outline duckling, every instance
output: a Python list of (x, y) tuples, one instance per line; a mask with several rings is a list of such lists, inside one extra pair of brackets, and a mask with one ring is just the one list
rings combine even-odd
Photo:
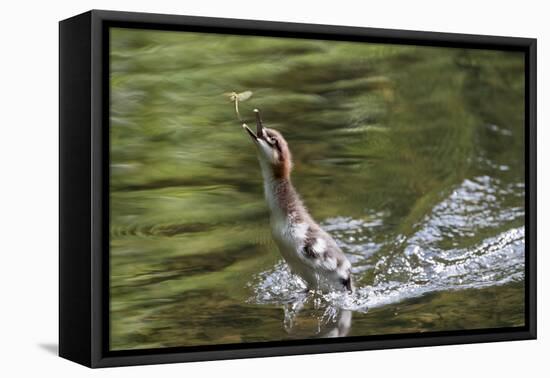
[(252, 139), (257, 149), (257, 154), (263, 178), (265, 198), (270, 211), (270, 222), (272, 236), (282, 256), (292, 272), (302, 278), (309, 290), (335, 290), (352, 292), (351, 264), (332, 237), (315, 222), (308, 212), (293, 185), (290, 178), (292, 167), (292, 158), (288, 144), (280, 132), (263, 126), (260, 112), (255, 108), (256, 126), (256, 134), (244, 123), (243, 127)]

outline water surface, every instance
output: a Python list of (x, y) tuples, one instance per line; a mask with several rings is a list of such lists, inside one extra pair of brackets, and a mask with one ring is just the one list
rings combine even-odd
[[(167, 32), (113, 29), (111, 33), (111, 276), (110, 343), (112, 350), (267, 341), (301, 338), (368, 335), (519, 326), (524, 325), (524, 83), (522, 54), (509, 52)], [(260, 108), (267, 126), (280, 130), (288, 141), (294, 157), (293, 181), (314, 218), (334, 237), (352, 262), (357, 291), (352, 295), (302, 293), (303, 284), (289, 273), (271, 239), (261, 177), (253, 146), (241, 127), (224, 92), (253, 90), (253, 97), (240, 105), (242, 116), (251, 120), (253, 108)]]

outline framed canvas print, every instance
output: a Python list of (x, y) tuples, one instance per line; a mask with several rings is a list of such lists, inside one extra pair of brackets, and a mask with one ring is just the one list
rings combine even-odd
[(94, 368), (98, 367), (527, 339), (536, 338), (536, 255), (535, 234), (536, 40), (532, 39), (101, 11), (93, 11), (60, 22), (60, 356)]

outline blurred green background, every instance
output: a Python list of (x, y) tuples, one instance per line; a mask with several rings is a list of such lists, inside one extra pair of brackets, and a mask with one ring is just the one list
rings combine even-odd
[[(110, 345), (113, 350), (267, 341), (295, 338), (365, 335), (517, 326), (524, 325), (524, 62), (522, 53), (493, 51), (208, 34), (113, 28), (110, 32), (111, 243), (110, 260)], [(253, 90), (252, 99), (240, 104), (241, 115), (252, 124), (252, 108), (260, 108), (266, 125), (281, 131), (289, 143), (294, 159), (293, 181), (314, 218), (332, 234), (352, 261), (357, 290), (353, 297), (336, 303), (333, 298), (296, 298), (297, 281), (289, 275), (271, 239), (259, 168), (253, 145), (242, 129), (224, 92)]]

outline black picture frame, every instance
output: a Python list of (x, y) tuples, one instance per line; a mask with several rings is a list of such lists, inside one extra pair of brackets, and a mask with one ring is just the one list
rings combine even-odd
[[(59, 356), (90, 367), (101, 367), (288, 355), (485, 342), (536, 339), (536, 59), (536, 39), (334, 26), (260, 21), (92, 10), (59, 23), (59, 173), (59, 213)], [(109, 136), (106, 130), (109, 120), (108, 29), (117, 26), (164, 30), (197, 31), (249, 35), (310, 38), (337, 40), (520, 51), (525, 54), (525, 107), (526, 219), (525, 326), (521, 327), (381, 336), (350, 337), (331, 339), (317, 339), (125, 351), (108, 351), (109, 299), (108, 295), (109, 209)]]

